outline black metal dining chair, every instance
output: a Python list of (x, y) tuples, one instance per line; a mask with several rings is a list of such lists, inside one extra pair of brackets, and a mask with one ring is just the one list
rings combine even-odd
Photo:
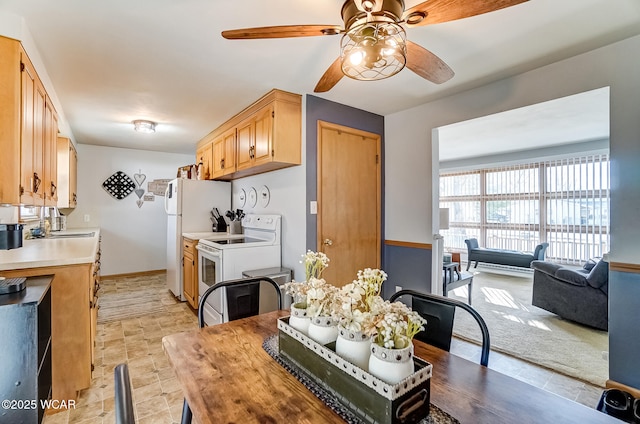
[(389, 301), (392, 302), (405, 295), (411, 297), (411, 308), (427, 320), (425, 330), (417, 334), (415, 338), (420, 341), (437, 347), (450, 352), (455, 313), (456, 308), (461, 308), (468, 312), (477, 322), (482, 333), (482, 344), (480, 364), (484, 366), (488, 365), (490, 349), (490, 338), (487, 326), (481, 315), (472, 307), (460, 301), (441, 296), (419, 292), (412, 290), (402, 290), (395, 293), (390, 297)]
[(131, 424), (135, 423), (132, 395), (128, 365), (125, 363), (117, 365), (114, 369), (115, 404), (115, 420), (116, 424)]
[[(278, 310), (282, 310), (282, 295), (279, 284), (269, 277), (253, 277), (225, 281), (217, 283), (210, 287), (201, 295), (198, 310), (198, 322), (200, 329), (207, 326), (204, 320), (204, 305), (208, 297), (215, 291), (221, 288), (226, 288), (226, 295), (228, 319), (230, 321), (257, 315), (259, 314), (260, 296), (260, 284), (263, 282), (270, 284), (274, 289), (276, 293)], [(192, 422), (192, 412), (185, 398), (183, 405), (181, 424), (188, 424)]]

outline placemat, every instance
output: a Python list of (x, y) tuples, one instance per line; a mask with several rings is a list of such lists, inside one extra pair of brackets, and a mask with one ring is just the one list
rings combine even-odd
[[(333, 393), (318, 384), (285, 358), (279, 355), (278, 338), (277, 334), (268, 337), (263, 343), (263, 349), (284, 368), (298, 380), (317, 397), (349, 424), (367, 424), (344, 406)], [(419, 422), (419, 424), (460, 424), (458, 420), (431, 403), (429, 416)]]

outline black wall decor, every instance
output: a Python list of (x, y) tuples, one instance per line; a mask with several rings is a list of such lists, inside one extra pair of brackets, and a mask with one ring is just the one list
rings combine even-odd
[(110, 195), (119, 200), (125, 198), (135, 190), (136, 186), (135, 182), (127, 175), (121, 171), (117, 171), (103, 182), (102, 186)]

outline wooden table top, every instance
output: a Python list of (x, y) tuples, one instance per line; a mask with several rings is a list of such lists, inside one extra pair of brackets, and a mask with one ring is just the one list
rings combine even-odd
[[(277, 311), (237, 321), (164, 337), (163, 348), (179, 380), (196, 421), (200, 423), (343, 423), (344, 421), (283, 368), (263, 350), (262, 343), (269, 336), (277, 333), (277, 317), (290, 315), (288, 311)], [(431, 383), (431, 402), (463, 423), (620, 423), (617, 419), (449, 353), (415, 340), (415, 355), (433, 364), (433, 375)]]

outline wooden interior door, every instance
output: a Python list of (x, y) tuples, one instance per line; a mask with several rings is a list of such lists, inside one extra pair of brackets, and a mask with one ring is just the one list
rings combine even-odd
[(381, 259), (381, 198), (380, 135), (319, 121), (318, 126), (318, 203), (317, 230), (318, 250), (324, 252), (330, 259), (329, 267), (324, 271), (323, 276), (327, 281), (337, 286), (349, 283), (356, 278), (357, 271), (366, 268), (379, 268)]

